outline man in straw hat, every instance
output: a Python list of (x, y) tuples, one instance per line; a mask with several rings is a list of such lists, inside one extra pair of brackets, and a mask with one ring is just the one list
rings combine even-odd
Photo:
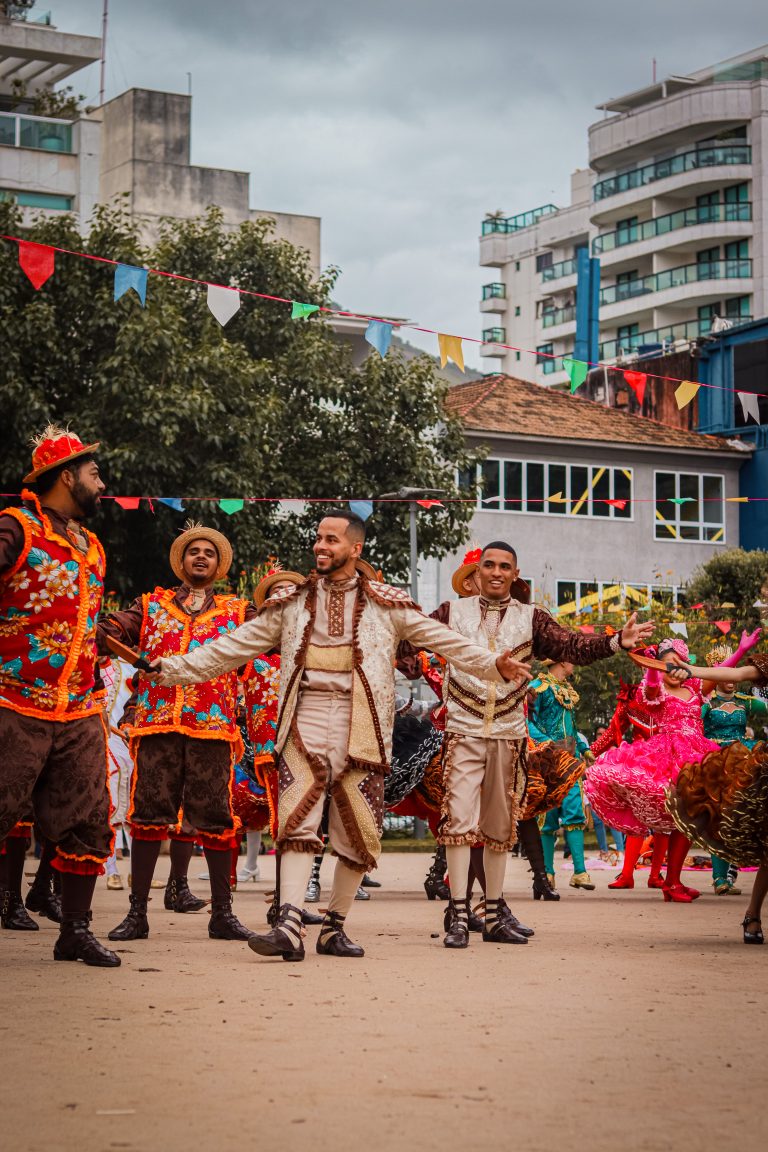
[[(109, 935), (112, 940), (145, 939), (149, 934), (147, 904), (160, 846), (173, 827), (168, 903), (177, 911), (188, 911), (194, 899), (185, 880), (194, 838), (203, 844), (213, 899), (208, 936), (217, 939), (248, 939), (250, 933), (231, 912), (230, 863), (236, 834), (232, 806), (232, 768), (243, 752), (237, 722), (237, 673), (229, 670), (191, 688), (167, 689), (136, 674), (137, 694), (128, 728), (135, 767), (128, 817), (132, 836), (132, 890), (128, 915)], [(112, 613), (98, 624), (99, 649), (106, 652), (108, 636), (138, 650), (146, 660), (202, 649), (240, 625), (255, 612), (244, 599), (213, 592), (213, 584), (227, 575), (232, 562), (232, 548), (225, 535), (215, 530), (190, 521), (170, 547), (170, 567), (180, 584), (141, 596), (126, 610)], [(178, 819), (183, 805), (185, 820), (195, 829), (194, 836), (184, 833)]]
[[(446, 846), (449, 876), (460, 877), (467, 875), (473, 845), (484, 843), (483, 860), (485, 875), (485, 941), (506, 944), (526, 944), (528, 937), (504, 902), (503, 891), (508, 851), (516, 844), (526, 784), (527, 740), (528, 732), (524, 708), (527, 684), (518, 682), (501, 687), (478, 678), (449, 659), (444, 696), (447, 708), (444, 753), (444, 808), (438, 841)], [(483, 547), (475, 569), (480, 594), (442, 603), (432, 616), (490, 653), (509, 650), (522, 662), (535, 656), (586, 664), (640, 644), (652, 631), (652, 624), (639, 625), (632, 615), (620, 633), (612, 637), (588, 637), (563, 629), (547, 612), (528, 603), (530, 589), (520, 578), (515, 550), (505, 541), (495, 541)], [(464, 949), (469, 943), (470, 900), (451, 895), (444, 946)], [(464, 564), (454, 576), (454, 588), (459, 592), (468, 573)]]
[(280, 711), (275, 744), (280, 760), (278, 848), (281, 852), (281, 906), (275, 927), (269, 933), (252, 937), (248, 944), (256, 953), (297, 961), (304, 958), (300, 913), (313, 858), (322, 845), (318, 833), (327, 801), (330, 842), (338, 858), (329, 903), (316, 946), (319, 954), (358, 958), (364, 951), (347, 937), (343, 927), (363, 873), (375, 866), (381, 849), (380, 834), (383, 811), (383, 777), (388, 771), (394, 710), (394, 658), (401, 638), (445, 655), (466, 671), (498, 681), (527, 676), (529, 670), (506, 653), (491, 654), (423, 615), (407, 594), (358, 572), (357, 563), (366, 536), (363, 519), (345, 509), (328, 513), (318, 525), (314, 546), (316, 569), (301, 587), (287, 590), (265, 603), (256, 619), (196, 652), (157, 660), (160, 685), (198, 682), (245, 664), (253, 655), (279, 646), (281, 653)]
[(21, 504), (0, 514), (0, 841), (19, 820), (35, 817), (45, 836), (56, 846), (53, 866), (61, 875), (62, 919), (53, 957), (58, 960), (82, 960), (90, 966), (119, 967), (120, 958), (100, 944), (90, 931), (91, 906), (96, 880), (112, 850), (106, 737), (95, 673), (97, 616), (102, 602), (105, 570), (104, 549), (84, 524), (97, 511), (104, 487), (94, 455), (99, 443), (86, 444), (67, 430), (51, 425), (35, 440), (32, 469), (25, 477)]

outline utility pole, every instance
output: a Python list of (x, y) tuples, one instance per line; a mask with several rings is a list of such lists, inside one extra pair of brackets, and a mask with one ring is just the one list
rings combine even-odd
[(109, 0), (104, 0), (103, 7), (101, 48), (100, 79), (99, 101), (100, 105), (104, 105), (105, 93), (106, 55), (108, 21), (108, 12)]

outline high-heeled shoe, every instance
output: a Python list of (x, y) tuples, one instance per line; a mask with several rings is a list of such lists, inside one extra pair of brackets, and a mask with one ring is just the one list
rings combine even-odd
[(650, 889), (663, 889), (665, 884), (665, 880), (663, 876), (659, 875), (655, 876), (649, 875), (647, 882), (647, 887)]
[[(764, 944), (764, 937), (761, 928), (761, 919), (752, 917), (747, 914), (742, 922), (743, 932), (743, 943), (750, 944), (760, 945)], [(749, 932), (748, 928), (750, 924), (756, 924), (759, 926), (757, 932)]]
[(695, 900), (699, 898), (702, 892), (694, 888), (681, 884), (685, 892), (690, 896), (691, 900)]
[(684, 886), (680, 883), (670, 885), (665, 884), (662, 889), (665, 902), (676, 902), (689, 903), (693, 902), (694, 897), (690, 895)]
[(548, 877), (535, 876), (533, 880), (533, 898), (536, 900), (542, 899), (552, 901), (560, 901), (560, 894), (551, 887)]
[(634, 881), (633, 877), (627, 877), (620, 873), (613, 882), (608, 885), (608, 888), (613, 890), (620, 889), (625, 889), (629, 890), (634, 888)]

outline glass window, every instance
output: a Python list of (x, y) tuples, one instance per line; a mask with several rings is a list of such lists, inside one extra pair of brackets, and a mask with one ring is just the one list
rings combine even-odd
[[(598, 465), (592, 466), (552, 462), (487, 459), (477, 470), (482, 493), (477, 504), (480, 509), (510, 512), (626, 519), (632, 519), (632, 470)], [(458, 485), (464, 491), (473, 486), (475, 474), (471, 471), (458, 473)], [(624, 508), (615, 507), (614, 500), (626, 500)]]
[(562, 497), (562, 502), (547, 502), (546, 511), (552, 514), (567, 515), (566, 489), (567, 485), (567, 466), (563, 464), (550, 464), (548, 470), (548, 476), (547, 493), (548, 497), (558, 496)]
[(522, 511), (522, 492), (523, 464), (518, 461), (505, 461), (504, 466), (504, 511)]
[(632, 475), (631, 470), (625, 469), (615, 469), (613, 472), (613, 481), (614, 487), (613, 494), (613, 498), (617, 500), (624, 500), (628, 501), (627, 505), (623, 508), (613, 507), (613, 513), (614, 517), (623, 518), (631, 518), (632, 512), (630, 503), (632, 496)]
[(727, 300), (725, 307), (725, 314), (727, 318), (735, 320), (744, 320), (749, 318), (750, 314), (750, 296), (742, 296)]
[(612, 508), (605, 501), (611, 498), (610, 482), (611, 478), (609, 468), (592, 468), (592, 515), (604, 517), (610, 515)]
[(494, 508), (499, 509), (501, 505), (500, 480), (500, 461), (491, 459), (483, 462), (481, 466), (481, 508)]
[(530, 512), (542, 512), (547, 510), (544, 504), (544, 464), (529, 462), (526, 466), (526, 510)]
[(577, 585), (575, 581), (557, 581), (557, 606), (561, 607), (567, 604), (572, 603), (576, 600), (577, 592)]
[(655, 538), (669, 540), (725, 542), (724, 522), (723, 477), (714, 475), (668, 473), (658, 472), (655, 478)]
[(637, 239), (637, 235), (638, 217), (635, 216), (618, 221), (616, 227), (616, 245), (622, 245), (633, 242)]
[(570, 500), (570, 514), (575, 515), (588, 515), (589, 509), (589, 469), (585, 466), (572, 466), (571, 471)]
[(741, 183), (725, 188), (724, 193), (724, 199), (726, 204), (743, 203), (748, 202), (748, 183)]
[(539, 254), (536, 258), (536, 271), (540, 272), (547, 268), (551, 267), (553, 263), (553, 254), (551, 251)]
[(459, 470), (458, 474), (457, 483), (460, 490), (465, 492), (471, 490), (476, 482), (477, 474), (477, 470), (475, 466), (464, 470)]

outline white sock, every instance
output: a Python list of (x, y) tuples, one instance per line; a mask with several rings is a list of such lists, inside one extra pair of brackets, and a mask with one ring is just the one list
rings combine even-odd
[(258, 870), (258, 860), (261, 842), (261, 831), (248, 831), (246, 835), (247, 850), (245, 866), (249, 871), (254, 871)]
[(117, 864), (116, 851), (113, 851), (112, 855), (106, 860), (105, 865), (106, 874), (109, 876), (118, 874), (118, 868)]
[(486, 881), (486, 900), (497, 900), (502, 898), (508, 853), (495, 851), (485, 847), (483, 855), (483, 859)]
[(280, 905), (290, 904), (299, 909), (303, 908), (306, 889), (314, 858), (310, 852), (288, 851), (282, 852), (280, 860)]
[(471, 845), (449, 846), (445, 849), (450, 883), (451, 895), (454, 900), (463, 899), (466, 894), (467, 881), (471, 857)]
[(363, 874), (348, 867), (341, 859), (337, 859), (335, 867), (333, 882), (327, 910), (335, 912), (342, 916), (346, 916), (350, 910), (362, 878)]

